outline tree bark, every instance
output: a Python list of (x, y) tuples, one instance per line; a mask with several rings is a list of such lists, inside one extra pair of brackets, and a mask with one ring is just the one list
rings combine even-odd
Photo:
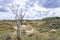
[(18, 16), (16, 16), (16, 20), (17, 32), (17, 40), (21, 40), (21, 26), (20, 22), (18, 18)]
[(19, 20), (17, 20), (17, 39), (20, 40), (21, 40), (21, 23), (20, 25)]

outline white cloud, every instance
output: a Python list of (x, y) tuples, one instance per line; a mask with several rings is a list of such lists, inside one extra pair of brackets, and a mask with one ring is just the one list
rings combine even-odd
[(14, 18), (15, 16), (15, 15), (11, 13), (5, 12), (7, 13), (4, 13), (0, 12), (0, 19), (16, 19)]
[[(60, 8), (55, 8), (51, 9), (51, 8), (48, 9), (41, 6), (37, 5), (37, 0), (32, 7), (30, 7), (27, 9), (28, 11), (22, 13), (26, 13), (25, 18), (26, 19), (39, 19), (52, 16), (60, 16)], [(6, 13), (0, 12), (0, 19), (14, 19), (15, 15), (9, 10), (7, 13), (5, 12)], [(9, 4), (7, 4), (11, 6), (12, 4), (16, 5), (19, 4), (20, 6), (20, 10), (21, 8), (25, 9), (26, 4), (24, 3), (29, 0), (15, 0), (15, 1)], [(45, 1), (43, 0), (43, 4)], [(1, 5), (0, 8), (2, 7)], [(57, 14), (52, 14), (55, 13)], [(7, 7), (7, 9), (8, 9), (8, 8)]]

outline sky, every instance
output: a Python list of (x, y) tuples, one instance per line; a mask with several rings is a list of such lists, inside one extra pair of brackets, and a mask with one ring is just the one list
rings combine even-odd
[(60, 0), (0, 0), (0, 21), (1, 19), (6, 20), (4, 19), (9, 20), (14, 20), (15, 19), (15, 15), (11, 10), (9, 7), (13, 8), (11, 9), (14, 10), (12, 9), (16, 10), (16, 7), (19, 6), (18, 14), (22, 12), (23, 13), (25, 13), (24, 19), (32, 19), (32, 20), (36, 19), (40, 19), (48, 17), (56, 17), (56, 16), (60, 17)]

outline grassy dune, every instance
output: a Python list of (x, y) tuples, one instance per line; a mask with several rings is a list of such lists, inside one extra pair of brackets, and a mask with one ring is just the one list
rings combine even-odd
[[(60, 40), (60, 17), (48, 17), (50, 18), (45, 18), (41, 20), (25, 20), (23, 21), (23, 25), (25, 25), (25, 27), (22, 27), (21, 32), (21, 40)], [(13, 28), (16, 26), (16, 21), (14, 20), (0, 20), (0, 40), (4, 40), (8, 37), (9, 37), (13, 40), (17, 40), (16, 35), (16, 29)], [(29, 32), (28, 33), (28, 31), (29, 31)]]

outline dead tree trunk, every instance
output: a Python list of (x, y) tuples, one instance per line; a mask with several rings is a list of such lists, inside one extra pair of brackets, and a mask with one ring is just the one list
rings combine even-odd
[(17, 39), (20, 40), (21, 40), (21, 36), (20, 38), (21, 34), (21, 24), (19, 23), (19, 19), (17, 22)]
[(18, 16), (16, 16), (16, 20), (17, 32), (17, 40), (21, 40), (21, 28), (20, 19), (19, 21)]

